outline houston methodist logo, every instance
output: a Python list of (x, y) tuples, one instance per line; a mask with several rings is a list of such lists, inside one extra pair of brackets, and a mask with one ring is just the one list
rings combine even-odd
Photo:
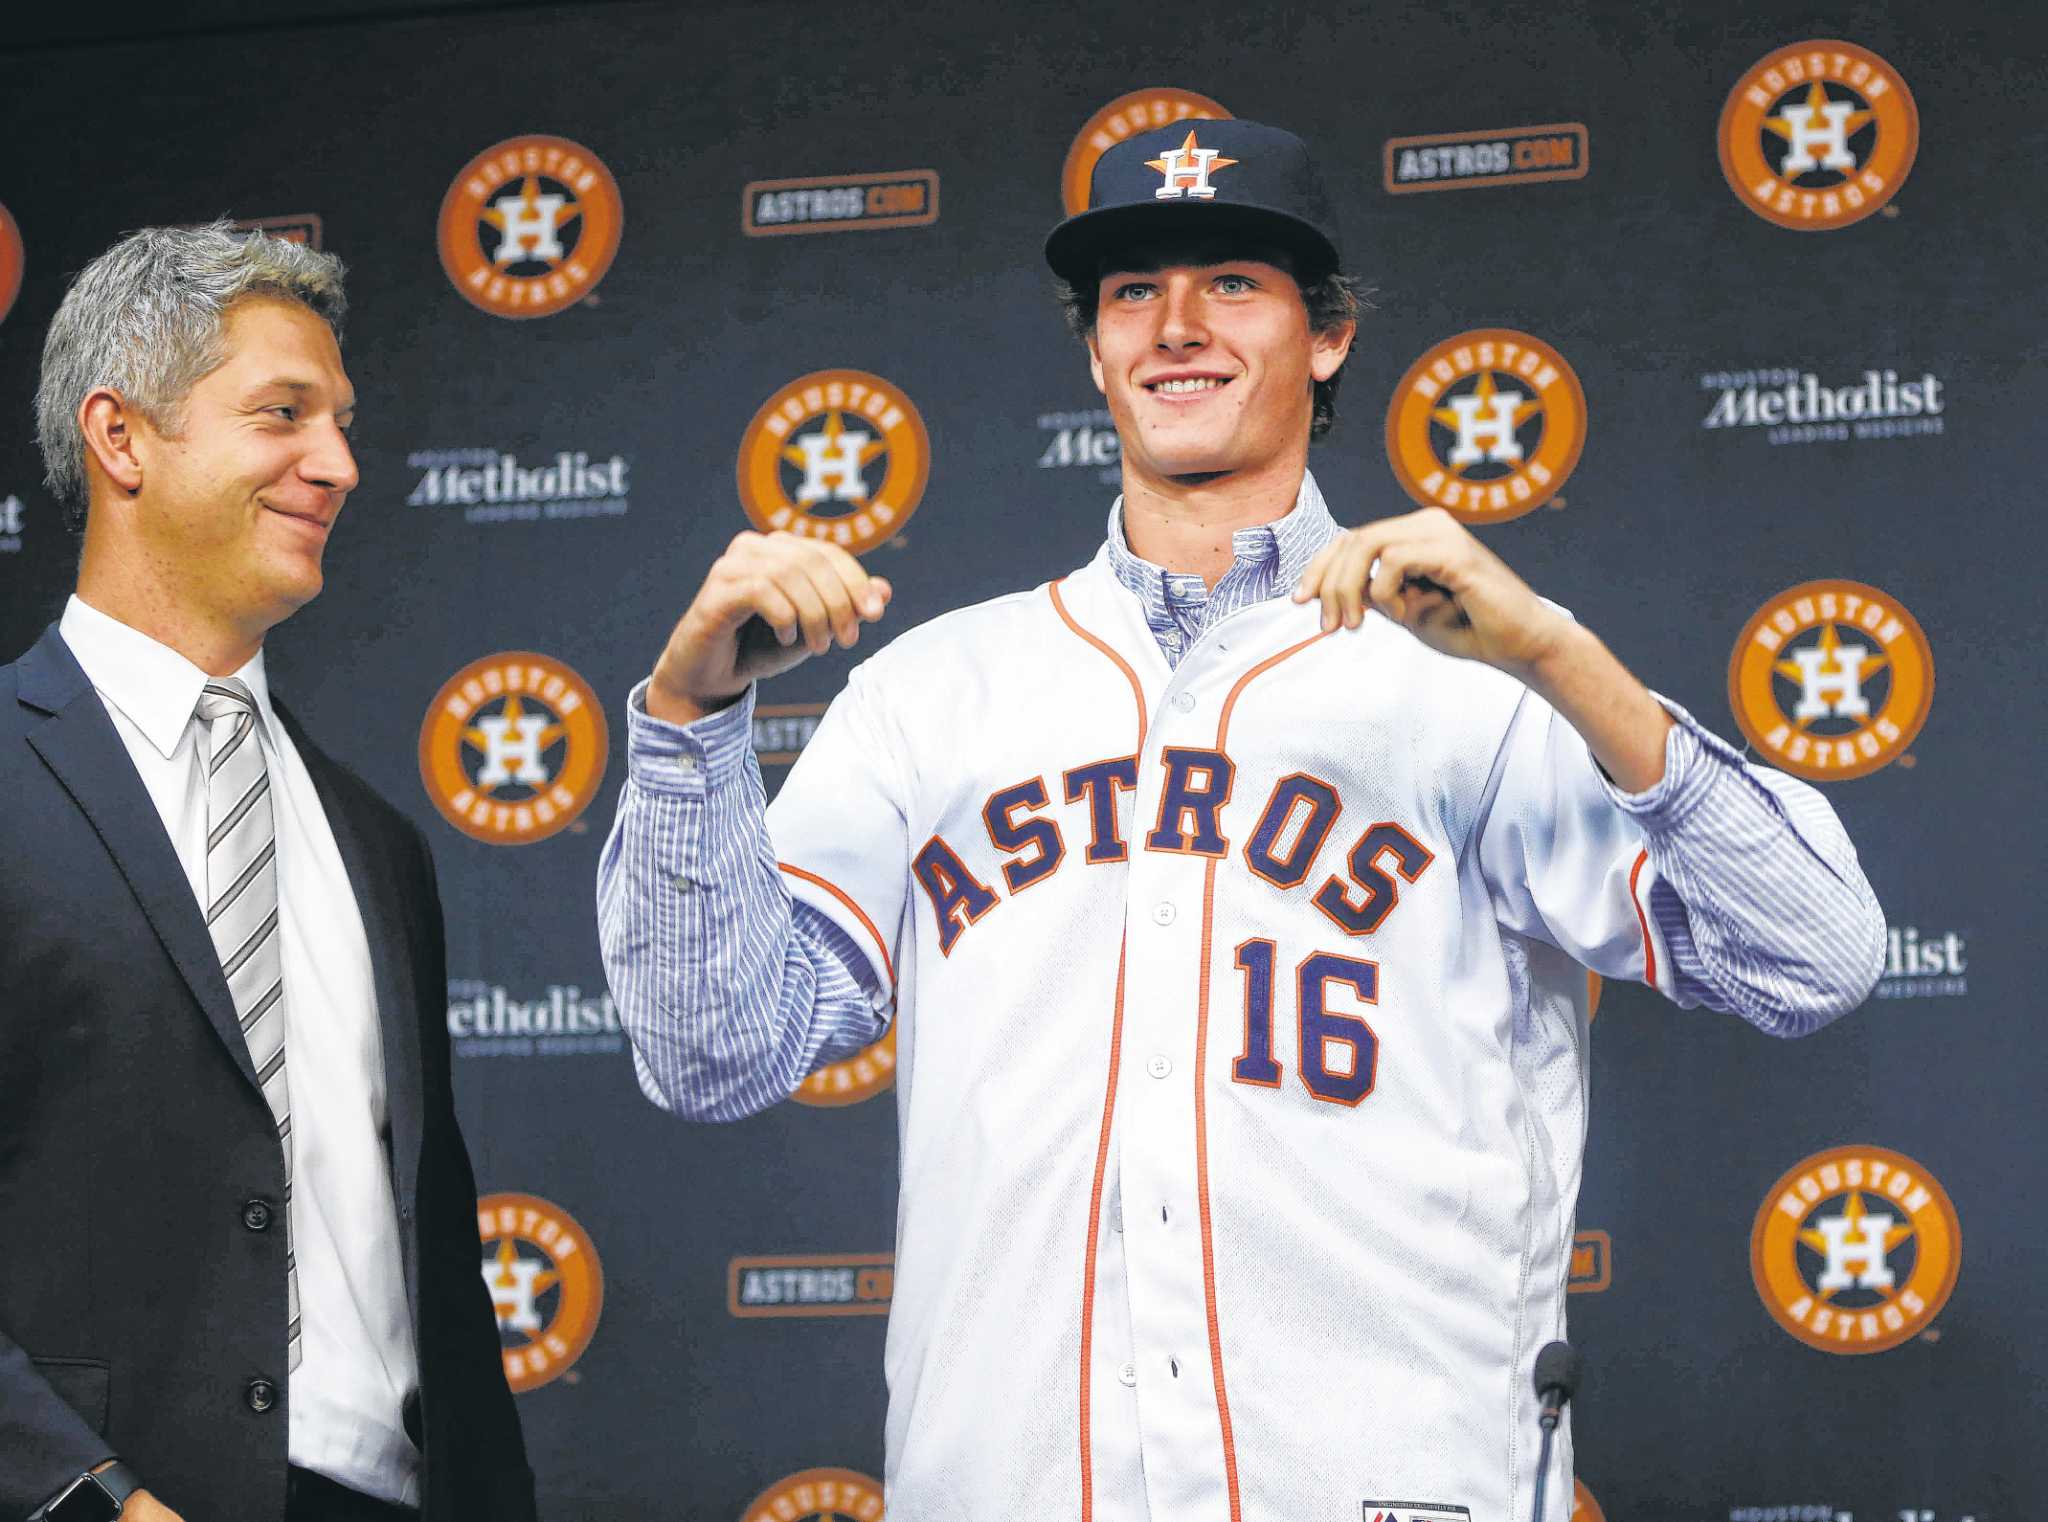
[(463, 296), (491, 315), (519, 319), (550, 316), (590, 293), (609, 268), (620, 244), (623, 200), (609, 170), (588, 150), (563, 138), (530, 134), (502, 141), (477, 156), (457, 175), (443, 200), (437, 240), (444, 269)]
[(1071, 144), (1062, 169), (1062, 199), (1067, 216), (1087, 210), (1093, 168), (1104, 152), (1130, 136), (1183, 121), (1229, 119), (1233, 113), (1213, 99), (1187, 90), (1161, 87), (1137, 90), (1111, 101), (1091, 117)]
[(1736, 643), (1729, 674), (1730, 701), (1740, 728), (1773, 765), (1809, 780), (1843, 780), (1868, 775), (1898, 758), (1917, 735), (1929, 712), (1934, 684), (1931, 648), (1924, 632), (1902, 605), (1877, 589), (1853, 582), (1828, 580), (1805, 583), (1779, 595), (1754, 615)]
[(1752, 1277), (1766, 1308), (1785, 1330), (1810, 1346), (1841, 1354), (1877, 1353), (1896, 1347), (1924, 1330), (1946, 1303), (1956, 1283), (1960, 1262), (1960, 1228), (1956, 1210), (1940, 1184), (1917, 1162), (1878, 1146), (1851, 1146), (1820, 1152), (1797, 1164), (1772, 1187), (1759, 1210), (1752, 1233)]
[(815, 1107), (845, 1107), (873, 1097), (892, 1086), (896, 1061), (895, 1031), (893, 1026), (882, 1038), (851, 1057), (816, 1070), (789, 1096), (796, 1102)]
[(1586, 438), (1586, 403), (1578, 377), (1559, 353), (1541, 340), (1513, 330), (1482, 328), (1441, 342), (1415, 362), (1395, 390), (1386, 425), (1387, 452), (1397, 481), (1422, 506), (1441, 506), (1468, 523), (1506, 522), (1548, 502), (1576, 466)]
[(916, 510), (929, 474), (930, 446), (923, 420), (908, 398), (888, 381), (862, 371), (837, 369), (815, 372), (790, 383), (763, 404), (743, 434), (737, 469), (739, 495), (751, 521), (763, 532), (785, 531), (834, 543), (858, 555), (893, 537)]
[(4, 321), (19, 293), (25, 266), (25, 249), (18, 226), (5, 206), (0, 204), (0, 321)]
[(569, 825), (595, 797), (607, 760), (608, 736), (601, 704), (588, 684), (564, 663), (534, 652), (503, 652), (471, 663), (448, 680), (428, 707), (419, 740), (421, 778), (430, 797), (447, 821), (473, 838), (494, 844), (520, 845), (547, 838)]
[(526, 1194), (496, 1192), (478, 1200), (478, 1221), (482, 1251), (482, 1274), (496, 1312), (507, 1382), (516, 1394), (553, 1381), (575, 1363), (591, 1340), (603, 1305), (603, 1276), (597, 1254), (587, 1233), (566, 1211), (546, 1200)]
[(741, 1522), (880, 1522), (885, 1513), (881, 1483), (856, 1471), (834, 1468), (815, 1468), (796, 1473), (768, 1487), (741, 1512)]
[(1750, 210), (1778, 225), (1805, 232), (1844, 227), (1871, 215), (1893, 198), (1914, 162), (1919, 134), (1917, 108), (1902, 79), (1882, 58), (1852, 43), (1814, 39), (1772, 53), (1752, 68), (1730, 93), (1719, 124), (1720, 161), (1730, 187)]

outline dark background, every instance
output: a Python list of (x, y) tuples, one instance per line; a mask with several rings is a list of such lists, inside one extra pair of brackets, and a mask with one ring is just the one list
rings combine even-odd
[[(1343, 522), (1405, 509), (1381, 440), (1394, 383), (1424, 349), (1468, 327), (1519, 327), (1558, 347), (1585, 384), (1591, 433), (1564, 504), (1486, 531), (1489, 543), (1706, 724), (1734, 736), (1726, 668), (1743, 623), (1777, 592), (1818, 577), (1867, 581), (1903, 602), (1930, 636), (1938, 677), (1933, 711), (1907, 762), (1828, 789), (1894, 925), (1966, 943), (1966, 994), (1885, 999), (1798, 1045), (1610, 985), (1595, 1023), (1594, 1111), (1579, 1225), (1612, 1235), (1612, 1286), (1571, 1303), (1590, 1378), (1576, 1417), (1579, 1471), (1612, 1519), (1723, 1519), (1747, 1506), (1822, 1505), (1865, 1522), (2021, 1522), (2047, 1510), (2043, 1058), (2018, 956), (2042, 888), (2037, 567), (2042, 557), (2044, 26), (2037, 7), (1988, 3), (1692, 6), (1673, 18), (1621, 1), (1444, 8), (1403, 0), (1346, 7), (899, 4), (297, 5), (286, 23), (221, 4), (34, 9), (0, 32), (0, 193), (27, 245), (25, 285), (0, 328), (0, 493), (24, 504), (20, 550), (0, 555), (0, 648), (18, 652), (61, 610), (77, 552), (41, 482), (30, 413), (41, 337), (72, 273), (133, 226), (314, 213), (349, 269), (362, 479), (329, 552), (327, 592), (270, 639), (271, 678), (322, 741), (423, 822), (440, 860), (453, 977), (525, 1000), (602, 987), (590, 887), (623, 765), (623, 699), (742, 515), (732, 479), (741, 432), (764, 399), (809, 370), (858, 367), (902, 387), (931, 432), (931, 483), (904, 534), (869, 557), (898, 587), (890, 626), (1060, 574), (1093, 554), (1113, 491), (1093, 468), (1047, 468), (1041, 415), (1097, 405), (1038, 258), (1069, 142), (1099, 106), (1140, 86), (1181, 86), (1310, 138), (1341, 210), (1348, 263), (1378, 289), (1315, 473)], [(483, 1190), (536, 1193), (574, 1214), (603, 1258), (607, 1297), (593, 1343), (570, 1373), (520, 1398), (548, 1518), (735, 1518), (764, 1487), (813, 1465), (881, 1472), (881, 1318), (738, 1320), (725, 1307), (734, 1256), (887, 1252), (892, 1240), (895, 1131), (887, 1096), (841, 1109), (789, 1105), (730, 1128), (683, 1128), (640, 1100), (625, 1054), (530, 1054), (463, 1042), (459, 1100)], [(1773, 1181), (1807, 1155), (1854, 1142), (1902, 1151), (1946, 1186), (1962, 1220), (1961, 1282), (1929, 1335), (1868, 1358), (1809, 1349), (1768, 1318), (1749, 1279), (1750, 1226)], [(1921, 113), (1919, 159), (1886, 213), (1827, 234), (1786, 231), (1747, 211), (1722, 180), (1715, 131), (1728, 91), (1768, 51), (1827, 36), (1861, 43), (1900, 71)], [(614, 749), (600, 798), (572, 829), (521, 849), (478, 843), (443, 822), (418, 781), (418, 727), (436, 689), (472, 659), (536, 649), (580, 671), (608, 705)], [(491, 317), (457, 295), (436, 258), (435, 217), (450, 180), (483, 147), (526, 132), (566, 136), (604, 160), (624, 197), (624, 242), (594, 299), (532, 322)], [(1762, 430), (1706, 430), (1703, 373), (1773, 366), (1849, 385), (1868, 367), (1943, 380), (1941, 437), (1772, 446)], [(631, 508), (615, 518), (472, 525), (454, 508), (408, 507), (417, 450), (625, 456)], [(1581, 180), (1393, 197), (1379, 183), (1387, 137), (1573, 120), (1589, 127), (1591, 173)], [(933, 168), (943, 209), (933, 226), (750, 240), (737, 213), (751, 179)], [(845, 678), (837, 656), (776, 682), (763, 701), (824, 703)]]

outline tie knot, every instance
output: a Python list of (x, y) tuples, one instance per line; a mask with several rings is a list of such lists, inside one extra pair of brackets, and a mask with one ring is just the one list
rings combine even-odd
[(249, 688), (240, 679), (229, 677), (208, 680), (204, 686), (196, 707), (197, 716), (210, 725), (222, 719), (247, 714), (253, 718), (256, 710), (255, 700)]

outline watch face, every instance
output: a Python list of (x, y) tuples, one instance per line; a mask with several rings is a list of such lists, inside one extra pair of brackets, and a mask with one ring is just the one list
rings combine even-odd
[(47, 1509), (45, 1515), (49, 1522), (113, 1522), (119, 1515), (120, 1507), (94, 1476), (86, 1476)]

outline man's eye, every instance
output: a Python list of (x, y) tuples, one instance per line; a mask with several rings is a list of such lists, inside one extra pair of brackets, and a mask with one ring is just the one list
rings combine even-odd
[(1144, 298), (1152, 293), (1153, 287), (1147, 283), (1132, 282), (1119, 287), (1115, 293), (1116, 299), (1123, 300), (1135, 300)]
[(265, 410), (288, 420), (295, 420), (297, 416), (297, 410), (295, 406), (286, 404), (272, 407)]
[(1224, 294), (1239, 294), (1246, 293), (1254, 289), (1253, 283), (1246, 277), (1235, 275), (1219, 277), (1217, 285)]

